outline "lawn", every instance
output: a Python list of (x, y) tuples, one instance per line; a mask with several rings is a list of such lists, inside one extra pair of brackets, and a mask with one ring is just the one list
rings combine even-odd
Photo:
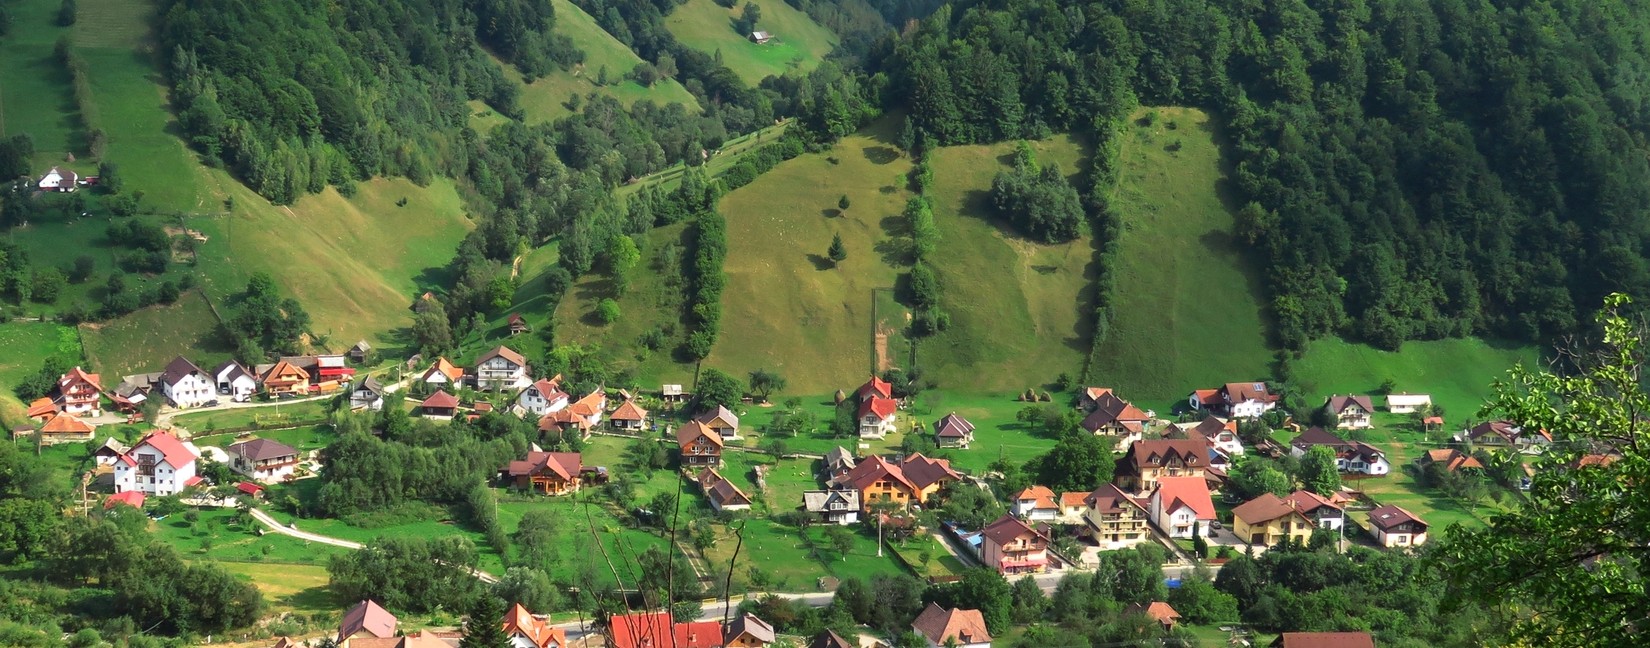
[(911, 407), (902, 413), (908, 422), (913, 418), (921, 420), (926, 430), (931, 431), (935, 422), (948, 413), (956, 412), (975, 426), (975, 438), (969, 449), (946, 449), (937, 453), (950, 459), (954, 467), (977, 475), (985, 472), (991, 464), (1002, 458), (1019, 465), (1046, 454), (1057, 440), (1032, 434), (1026, 425), (1015, 418), (1018, 412), (1032, 404), (1017, 401), (1015, 395), (1007, 393), (989, 394), (970, 393), (951, 390), (927, 391), (918, 396)]
[[(55, 19), (60, 3), (49, 0), (17, 0), (6, 3), (13, 20), (9, 33), (0, 42), (0, 133), (9, 136), (25, 132), (32, 137), (36, 150), (35, 163), (42, 167), (63, 163), (67, 154), (85, 155), (85, 135), (73, 97), (69, 74), (53, 53), (54, 43), (68, 31), (58, 26)], [(69, 165), (77, 171), (95, 170), (95, 164)]]
[[(951, 328), (918, 344), (918, 366), (941, 386), (952, 389), (1019, 390), (1052, 382), (1059, 373), (1079, 375), (1091, 344), (1087, 312), (1091, 310), (1094, 277), (1090, 268), (1094, 253), (1089, 233), (1067, 243), (1048, 245), (1025, 239), (992, 214), (989, 191), (995, 174), (1008, 170), (1016, 143), (1006, 142), (993, 145), (944, 147), (934, 151), (934, 213), (940, 241), (932, 262), (944, 290), (944, 308), (951, 316)], [(1031, 143), (1042, 165), (1057, 164), (1076, 182), (1089, 151), (1086, 145), (1067, 135)]]
[[(506, 530), (512, 533), (528, 510), (547, 510), (555, 513), (559, 522), (555, 532), (562, 545), (568, 548), (548, 570), (553, 578), (573, 581), (581, 573), (603, 582), (613, 583), (613, 572), (618, 570), (620, 579), (626, 587), (634, 587), (638, 573), (634, 558), (648, 548), (665, 548), (666, 540), (647, 531), (630, 528), (593, 500), (588, 503), (574, 498), (531, 497), (524, 499), (512, 497), (499, 505), (499, 520)], [(592, 534), (601, 539), (607, 558), (595, 546)], [(612, 561), (612, 569), (606, 563)]]
[(335, 615), (349, 603), (338, 601), (328, 587), (330, 578), (324, 566), (312, 565), (280, 564), (249, 562), (218, 562), (220, 568), (246, 579), (257, 587), (264, 597), (266, 615), (278, 615), (284, 613), (295, 613), (307, 615)]
[(1116, 316), (1090, 370), (1091, 382), (1111, 386), (1138, 405), (1163, 411), (1196, 388), (1264, 377), (1272, 358), (1260, 296), (1260, 276), (1234, 234), (1233, 211), (1222, 192), (1230, 170), (1222, 156), (1219, 126), (1205, 112), (1184, 108), (1155, 108), (1138, 110), (1124, 127), (1118, 183), (1110, 203), (1123, 223), (1113, 299)]
[[(1333, 393), (1371, 394), (1386, 380), (1391, 379), (1401, 392), (1430, 394), (1434, 404), (1443, 407), (1447, 421), (1460, 422), (1475, 418), (1478, 410), (1492, 393), (1491, 383), (1517, 363), (1534, 368), (1539, 360), (1534, 347), (1501, 345), (1476, 338), (1407, 342), (1396, 352), (1378, 350), (1365, 345), (1334, 339), (1317, 340), (1310, 344), (1303, 358), (1293, 363), (1295, 387), (1313, 398), (1312, 404)], [(1377, 408), (1384, 403), (1377, 397)]]
[(269, 439), (286, 444), (302, 452), (323, 449), (339, 437), (330, 425), (316, 425), (276, 430), (264, 430), (253, 433), (245, 437), (238, 437), (232, 434), (224, 434), (202, 437), (198, 434), (191, 440), (199, 446), (227, 447), (236, 443), (258, 438)]
[(172, 419), (173, 423), (199, 435), (215, 430), (261, 425), (275, 425), (292, 421), (310, 421), (325, 418), (330, 405), (326, 399), (288, 404), (274, 404), (263, 407), (227, 409), (180, 414)]
[(721, 7), (711, 0), (689, 0), (676, 8), (665, 20), (667, 29), (683, 44), (708, 54), (720, 53), (721, 61), (748, 84), (754, 86), (767, 76), (779, 76), (792, 71), (804, 73), (813, 69), (835, 45), (838, 38), (799, 10), (784, 2), (759, 3), (761, 19), (755, 28), (773, 34), (773, 41), (760, 45), (749, 40), (748, 35), (733, 31), (732, 20), (742, 15), (749, 0), (740, 0), (732, 9)]
[[(645, 384), (670, 383), (689, 384), (695, 372), (692, 363), (678, 363), (673, 354), (682, 341), (685, 329), (681, 324), (685, 283), (681, 277), (681, 259), (688, 257), (687, 226), (686, 222), (652, 229), (635, 238), (642, 258), (628, 274), (629, 285), (621, 296), (612, 276), (603, 271), (584, 274), (567, 291), (555, 313), (557, 341), (564, 344), (596, 345), (609, 351), (614, 368), (631, 369)], [(603, 324), (595, 313), (602, 299), (615, 299), (621, 311), (620, 319), (610, 324)], [(640, 340), (649, 331), (660, 331), (664, 341), (657, 350), (649, 350)], [(532, 304), (531, 298), (523, 300), (523, 292), (517, 291), (518, 303)]]
[[(793, 393), (825, 393), (859, 384), (870, 370), (872, 290), (893, 287), (905, 259), (888, 228), (894, 225), (908, 195), (904, 188), (911, 162), (891, 144), (896, 121), (887, 118), (867, 130), (844, 139), (830, 152), (803, 155), (781, 164), (750, 184), (723, 197), (720, 207), (728, 222), (727, 286), (723, 298), (722, 331), (706, 364), (742, 376), (764, 366), (785, 376)], [(825, 255), (834, 234), (840, 234), (847, 250), (847, 260), (833, 264)], [(842, 194), (850, 197), (851, 207), (840, 214), (836, 204)]]
[[(27, 223), (7, 230), (5, 237), (29, 253), (31, 264), (37, 268), (56, 267), (67, 275), (73, 261), (82, 256), (90, 258), (94, 264), (92, 273), (85, 282), (65, 284), (52, 304), (26, 303), (22, 309), (28, 313), (59, 313), (76, 304), (95, 310), (106, 296), (107, 277), (116, 270), (118, 257), (132, 252), (132, 248), (116, 245), (107, 238), (107, 227), (116, 220), (103, 212), (94, 196), (87, 208), (93, 216), (82, 218), (74, 213), (51, 208), (45, 209)], [(148, 291), (163, 280), (178, 282), (181, 276), (191, 271), (187, 265), (173, 262), (163, 274), (125, 274), (124, 279), (129, 290)], [(135, 216), (120, 219), (124, 222), (140, 221), (164, 227), (171, 224), (160, 216)], [(68, 195), (52, 195), (39, 198), (44, 205), (67, 200)]]
[[(362, 543), (369, 543), (380, 538), (397, 537), (415, 537), (427, 539), (450, 536), (466, 537), (475, 545), (478, 556), (478, 568), (495, 575), (503, 575), (504, 568), (503, 561), (499, 555), (486, 541), (482, 534), (460, 524), (454, 514), (444, 514), (435, 519), (426, 519), (371, 528), (358, 527), (344, 520), (325, 518), (306, 518), (297, 521), (299, 530)], [(266, 512), (282, 523), (294, 521), (290, 515), (265, 507)], [(505, 528), (513, 532), (516, 519)]]
[(80, 329), (90, 364), (108, 377), (104, 381), (110, 386), (118, 384), (122, 375), (161, 371), (169, 361), (181, 353), (197, 364), (208, 369), (229, 357), (232, 350), (223, 345), (216, 334), (217, 322), (201, 293), (192, 290), (184, 293), (177, 303), (170, 305), (149, 307), (110, 322), (81, 324)]
[[(1417, 483), (1406, 468), (1427, 448), (1418, 442), (1418, 435), (1390, 436), (1383, 438), (1381, 432), (1375, 432), (1372, 442), (1383, 450), (1393, 468), (1389, 474), (1383, 477), (1346, 481), (1348, 486), (1360, 490), (1383, 505), (1397, 505), (1420, 517), (1431, 526), (1430, 532), (1437, 538), (1448, 527), (1457, 523), (1472, 526), (1481, 525), (1486, 517), (1504, 511), (1501, 506), (1487, 499), (1475, 508), (1469, 508), (1466, 503), (1446, 496), (1438, 490), (1426, 488)], [(1362, 526), (1368, 528), (1367, 511), (1352, 511), (1351, 516)]]
[(0, 348), (5, 350), (0, 355), (0, 421), (9, 425), (24, 423), (24, 405), (16, 396), (14, 390), (18, 383), (38, 372), (49, 357), (58, 356), (75, 361), (81, 356), (81, 343), (77, 330), (60, 324), (13, 321), (0, 324)]
[[(572, 114), (566, 105), (571, 94), (583, 97), (593, 91), (616, 98), (627, 106), (645, 98), (660, 104), (681, 103), (691, 112), (698, 112), (699, 107), (695, 98), (676, 79), (664, 79), (647, 88), (627, 77), (641, 60), (633, 51), (602, 29), (590, 15), (568, 0), (552, 0), (556, 17), (555, 33), (569, 37), (585, 55), (584, 63), (571, 70), (559, 70), (522, 86), (520, 102), (530, 122), (548, 121)], [(525, 81), (514, 67), (500, 62), (507, 76), (518, 83)], [(605, 67), (608, 85), (599, 86), (595, 83)]]
[[(249, 519), (245, 527), (234, 523), (235, 509), (189, 509), (191, 510), (150, 523), (157, 538), (175, 547), (186, 558), (236, 562), (324, 565), (331, 555), (348, 550), (272, 533), (257, 535), (256, 530), (262, 527)], [(311, 526), (307, 519), (299, 525), (309, 531)]]
[[(874, 530), (868, 535), (857, 527), (850, 527), (855, 542), (845, 558), (829, 547), (824, 526), (810, 526), (805, 533), (815, 546), (811, 548), (797, 529), (764, 519), (748, 519), (743, 526), (744, 542), (733, 565), (733, 594), (750, 591), (750, 569), (755, 568), (765, 571), (770, 579), (769, 591), (815, 591), (819, 577), (830, 575), (840, 578), (851, 576), (867, 578), (880, 573), (904, 573), (903, 569), (889, 551), (883, 557), (877, 557)], [(734, 533), (741, 523), (735, 522), (727, 528), (718, 527), (718, 540), (705, 554), (707, 562), (725, 578), (735, 550), (736, 540)]]

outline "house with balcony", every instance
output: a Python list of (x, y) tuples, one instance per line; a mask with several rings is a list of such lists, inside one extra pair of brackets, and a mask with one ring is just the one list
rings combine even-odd
[(1306, 516), (1315, 527), (1333, 530), (1343, 529), (1345, 518), (1344, 503), (1346, 499), (1338, 496), (1328, 498), (1306, 490), (1298, 490), (1283, 498), (1289, 505)]
[(812, 490), (804, 492), (804, 510), (819, 516), (822, 522), (829, 524), (848, 525), (858, 521), (861, 508), (860, 494), (857, 490), (840, 489), (836, 490)]
[(1292, 539), (1304, 545), (1317, 527), (1312, 520), (1289, 501), (1270, 493), (1264, 493), (1233, 509), (1233, 533), (1239, 539), (1253, 546), (1270, 547)]
[(1104, 484), (1086, 496), (1087, 507), (1084, 513), (1085, 532), (1104, 550), (1111, 550), (1127, 548), (1149, 539), (1152, 535), (1149, 527), (1150, 515), (1145, 505), (1113, 484)]
[(568, 406), (570, 397), (561, 387), (562, 376), (559, 374), (550, 379), (540, 379), (535, 381), (520, 393), (516, 400), (516, 406), (526, 413), (536, 417), (542, 417), (552, 412), (558, 411)]
[(713, 409), (703, 412), (693, 419), (711, 429), (721, 436), (724, 441), (739, 439), (740, 420), (738, 416), (724, 406), (718, 405)]
[(101, 415), (101, 397), (103, 389), (101, 386), (100, 375), (85, 372), (81, 367), (77, 366), (60, 377), (57, 383), (58, 397), (57, 401), (62, 412), (79, 416), (88, 415), (95, 417)]
[(877, 455), (861, 460), (846, 474), (832, 480), (828, 485), (837, 488), (851, 488), (859, 492), (863, 509), (867, 511), (878, 502), (891, 501), (902, 506), (925, 503), (944, 486), (960, 481), (962, 477), (952, 469), (948, 460), (929, 458), (917, 452), (894, 463)]
[(724, 442), (722, 436), (698, 421), (691, 421), (677, 430), (676, 435), (680, 456), (680, 462), (683, 467), (713, 467), (721, 465)]
[(1226, 384), (1218, 388), (1197, 390), (1188, 397), (1188, 403), (1194, 410), (1207, 411), (1226, 418), (1257, 418), (1276, 407), (1279, 397), (1270, 391), (1269, 386), (1263, 382), (1240, 382)]
[(1049, 537), (1044, 533), (1013, 516), (1006, 514), (982, 529), (980, 556), (984, 565), (1006, 576), (1043, 572), (1047, 570)]
[(230, 458), (229, 465), (231, 469), (248, 477), (253, 481), (263, 483), (275, 483), (293, 476), (299, 464), (299, 452), (290, 446), (270, 439), (254, 439), (232, 444), (226, 451)]
[(986, 628), (983, 616), (979, 610), (965, 609), (945, 609), (931, 602), (913, 622), (911, 627), (925, 640), (927, 648), (990, 648), (992, 639)]
[(164, 496), (176, 494), (202, 481), (196, 473), (199, 450), (168, 431), (159, 430), (150, 433), (144, 437), (114, 463), (114, 487), (116, 492), (139, 491), (149, 495)]
[(1130, 444), (1141, 439), (1146, 425), (1151, 418), (1146, 413), (1127, 401), (1123, 400), (1108, 390), (1092, 400), (1090, 413), (1080, 422), (1081, 427), (1092, 434), (1113, 438), (1116, 451), (1124, 451)]
[(515, 603), (506, 613), (501, 622), (502, 628), (509, 639), (512, 648), (567, 648), (568, 644), (565, 630), (533, 615), (521, 603)]
[(1367, 429), (1371, 427), (1374, 408), (1372, 400), (1369, 396), (1359, 395), (1337, 395), (1330, 396), (1326, 401), (1324, 407), (1329, 414), (1335, 417), (1337, 429)]
[(1015, 495), (1011, 502), (1011, 513), (1023, 519), (1034, 521), (1051, 522), (1060, 516), (1060, 509), (1056, 501), (1055, 493), (1047, 487), (1039, 485), (1034, 485), (1024, 489)]
[(1304, 457), (1313, 446), (1327, 446), (1335, 453), (1337, 467), (1340, 472), (1378, 476), (1388, 474), (1390, 470), (1390, 464), (1381, 450), (1369, 444), (1358, 441), (1348, 441), (1340, 438), (1320, 427), (1312, 427), (1299, 435), (1290, 442), (1290, 454), (1295, 457)]
[(511, 461), (504, 471), (506, 476), (517, 489), (542, 493), (546, 495), (561, 495), (577, 492), (581, 487), (583, 470), (581, 453), (572, 452), (547, 452), (534, 450), (528, 452), (524, 459)]
[(1130, 445), (1126, 454), (1117, 460), (1114, 472), (1114, 482), (1124, 489), (1139, 493), (1153, 491), (1161, 478), (1189, 476), (1202, 479), (1207, 475), (1209, 464), (1208, 443), (1201, 438), (1180, 439), (1159, 439), (1138, 441)]
[(624, 401), (608, 418), (614, 428), (619, 430), (637, 432), (646, 429), (648, 411), (640, 407), (632, 398)]
[(260, 377), (265, 390), (271, 397), (300, 397), (309, 395), (311, 376), (307, 371), (286, 360), (282, 359), (276, 363)]
[(532, 382), (528, 374), (527, 362), (524, 356), (508, 347), (498, 346), (480, 356), (476, 361), (475, 382), (477, 389), (492, 391), (514, 391), (526, 388)]

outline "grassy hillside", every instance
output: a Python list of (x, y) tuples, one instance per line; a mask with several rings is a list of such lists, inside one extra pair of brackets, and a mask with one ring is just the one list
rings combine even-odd
[[(870, 368), (872, 289), (893, 287), (898, 271), (890, 262), (903, 263), (903, 252), (891, 246), (889, 232), (909, 195), (904, 189), (911, 164), (892, 144), (896, 120), (886, 119), (842, 141), (830, 152), (803, 155), (781, 164), (752, 183), (724, 197), (719, 207), (728, 221), (727, 285), (723, 300), (722, 332), (706, 364), (740, 375), (765, 366), (787, 377), (791, 393), (822, 393), (859, 384)], [(842, 235), (848, 259), (835, 265), (824, 256), (835, 233)], [(846, 193), (852, 206), (839, 215), (836, 202)]]
[(1260, 279), (1233, 233), (1233, 214), (1221, 195), (1228, 170), (1222, 159), (1218, 126), (1203, 111), (1181, 108), (1154, 108), (1137, 111), (1125, 127), (1118, 183), (1112, 203), (1123, 222), (1114, 301), (1116, 316), (1093, 371), (1099, 383), (1117, 387), (1123, 395), (1141, 404), (1160, 409), (1197, 387), (1265, 376), (1272, 358), (1259, 298)]
[[(1092, 241), (1085, 231), (1083, 238), (1056, 246), (1033, 243), (1014, 233), (991, 215), (989, 191), (994, 174), (1008, 169), (1015, 144), (1011, 142), (987, 146), (960, 146), (940, 148), (933, 154), (935, 219), (941, 237), (932, 261), (944, 288), (945, 308), (952, 318), (952, 327), (918, 346), (918, 366), (946, 388), (1017, 391), (1051, 381), (1062, 372), (1078, 375), (1090, 344), (1085, 315), (1090, 303)], [(1032, 143), (1041, 164), (1057, 164), (1075, 180), (1088, 150), (1070, 137), (1062, 136)]]
[(141, 309), (129, 315), (109, 322), (84, 324), (80, 327), (88, 360), (98, 371), (116, 377), (109, 385), (117, 384), (119, 376), (137, 373), (161, 371), (171, 359), (181, 354), (206, 367), (229, 358), (231, 350), (220, 342), (215, 334), (217, 322), (203, 297), (196, 290), (185, 292), (176, 304)]
[(748, 0), (741, 0), (731, 9), (724, 8), (709, 0), (687, 0), (666, 18), (666, 26), (673, 35), (685, 45), (710, 54), (720, 51), (723, 63), (751, 85), (770, 75), (781, 75), (789, 70), (807, 71), (813, 69), (836, 44), (838, 37), (816, 23), (804, 13), (781, 1), (759, 2), (761, 17), (756, 29), (774, 34), (774, 39), (760, 46), (733, 29), (731, 21), (742, 15)]
[[(558, 342), (565, 344), (596, 345), (613, 352), (616, 366), (633, 369), (648, 384), (659, 382), (691, 383), (693, 365), (675, 362), (672, 353), (682, 340), (683, 285), (680, 281), (680, 259), (687, 257), (686, 222), (649, 231), (637, 241), (642, 260), (629, 272), (629, 286), (623, 296), (617, 295), (615, 282), (605, 273), (589, 273), (582, 277), (568, 290), (555, 314)], [(600, 300), (616, 299), (621, 311), (621, 319), (611, 324), (603, 325), (594, 313)], [(664, 347), (650, 352), (640, 341), (643, 335), (653, 330), (666, 331)], [(675, 246), (676, 267), (667, 267), (666, 250)]]
[[(523, 85), (520, 101), (531, 122), (554, 120), (572, 113), (565, 105), (571, 95), (584, 96), (593, 91), (617, 98), (627, 106), (645, 98), (660, 104), (681, 103), (693, 110), (699, 108), (696, 99), (674, 79), (665, 79), (648, 88), (625, 78), (641, 60), (633, 51), (602, 29), (591, 16), (568, 0), (553, 0), (556, 17), (555, 32), (569, 37), (586, 56), (582, 67), (567, 71), (560, 71)], [(518, 82), (524, 81), (515, 67), (501, 64), (508, 76)], [(609, 85), (597, 86), (595, 82), (605, 66)]]
[(0, 324), (0, 348), (5, 350), (0, 355), (0, 422), (9, 425), (25, 423), (24, 404), (16, 396), (13, 390), (20, 381), (36, 373), (47, 359), (55, 355), (71, 359), (80, 356), (81, 342), (75, 329), (55, 323), (27, 322), (16, 321)]
[(33, 139), (36, 150), (36, 163), (42, 166), (61, 163), (69, 153), (84, 157), (84, 136), (73, 100), (69, 74), (53, 54), (54, 43), (69, 30), (57, 26), (56, 19), (59, 3), (48, 0), (14, 0), (6, 3), (14, 20), (9, 33), (0, 40), (0, 134), (28, 133)]
[(1492, 381), (1504, 376), (1506, 370), (1521, 362), (1531, 368), (1539, 361), (1537, 350), (1526, 346), (1503, 346), (1473, 338), (1466, 339), (1408, 342), (1396, 353), (1333, 339), (1319, 340), (1310, 344), (1304, 357), (1293, 364), (1295, 388), (1306, 391), (1314, 403), (1332, 393), (1372, 393), (1387, 379), (1393, 380), (1398, 391), (1430, 394), (1435, 404), (1444, 407), (1448, 421), (1460, 421), (1472, 417), (1490, 394)]

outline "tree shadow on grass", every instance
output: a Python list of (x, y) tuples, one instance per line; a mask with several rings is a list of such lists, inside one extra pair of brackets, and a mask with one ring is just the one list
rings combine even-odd
[(305, 610), (329, 610), (336, 609), (339, 603), (331, 590), (325, 586), (318, 586), (308, 588), (282, 598), (281, 603), (296, 609)]
[(835, 208), (826, 208), (820, 210), (821, 215), (827, 218), (834, 218), (842, 216), (842, 210)]
[(882, 263), (897, 268), (902, 268), (908, 266), (913, 262), (911, 245), (907, 239), (899, 238), (886, 238), (875, 244), (874, 249), (881, 257)]
[(835, 262), (822, 255), (809, 253), (807, 257), (817, 271), (824, 271), (834, 269), (836, 266)]
[(862, 148), (862, 153), (866, 159), (874, 164), (881, 165), (889, 164), (899, 158), (899, 153), (895, 148), (884, 146), (869, 146)]

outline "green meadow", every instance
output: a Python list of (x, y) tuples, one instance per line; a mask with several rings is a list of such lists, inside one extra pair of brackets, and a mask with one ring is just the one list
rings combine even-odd
[[(603, 30), (590, 15), (568, 0), (553, 0), (556, 18), (555, 33), (568, 36), (585, 55), (585, 62), (571, 70), (560, 70), (528, 83), (513, 66), (500, 65), (511, 79), (523, 84), (520, 102), (530, 122), (550, 121), (573, 113), (566, 105), (571, 95), (585, 96), (592, 92), (612, 96), (628, 106), (644, 98), (659, 104), (681, 103), (695, 113), (699, 108), (696, 100), (676, 79), (663, 79), (650, 86), (644, 86), (627, 77), (642, 60), (628, 47)], [(607, 82), (604, 86), (596, 84), (605, 68)]]
[(220, 341), (216, 333), (217, 322), (200, 292), (186, 291), (177, 302), (170, 305), (149, 307), (112, 321), (79, 325), (87, 357), (92, 366), (112, 378), (110, 385), (118, 384), (120, 375), (161, 371), (170, 360), (183, 353), (197, 364), (207, 368), (229, 358), (231, 350)]
[[(1530, 368), (1537, 368), (1540, 360), (1535, 349), (1528, 346), (1502, 345), (1476, 338), (1406, 342), (1399, 351), (1382, 351), (1365, 345), (1334, 339), (1316, 340), (1309, 345), (1304, 356), (1293, 363), (1294, 387), (1310, 395), (1315, 403), (1331, 394), (1373, 394), (1386, 380), (1391, 380), (1399, 392), (1430, 394), (1435, 405), (1443, 407), (1448, 421), (1455, 422), (1475, 418), (1478, 410), (1492, 393), (1493, 380), (1504, 377), (1507, 370), (1520, 363)], [(1383, 405), (1377, 396), (1377, 406)]]
[(677, 7), (665, 20), (667, 29), (683, 44), (709, 54), (719, 54), (723, 63), (748, 84), (754, 86), (767, 76), (779, 76), (792, 71), (804, 73), (813, 69), (835, 45), (838, 39), (833, 33), (817, 24), (803, 12), (784, 2), (759, 3), (761, 18), (755, 29), (771, 33), (774, 39), (765, 44), (758, 44), (733, 29), (733, 20), (742, 15), (749, 0), (740, 0), (732, 9), (722, 7), (709, 0), (689, 0)]
[(42, 173), (49, 165), (66, 165), (83, 172), (94, 170), (95, 164), (66, 164), (67, 155), (86, 157), (84, 129), (74, 102), (70, 75), (53, 52), (54, 44), (70, 30), (58, 26), (56, 20), (59, 4), (50, 0), (14, 0), (7, 3), (13, 22), (9, 33), (0, 40), (0, 133), (9, 136), (21, 133), (28, 134), (33, 140), (36, 151), (35, 161)]

